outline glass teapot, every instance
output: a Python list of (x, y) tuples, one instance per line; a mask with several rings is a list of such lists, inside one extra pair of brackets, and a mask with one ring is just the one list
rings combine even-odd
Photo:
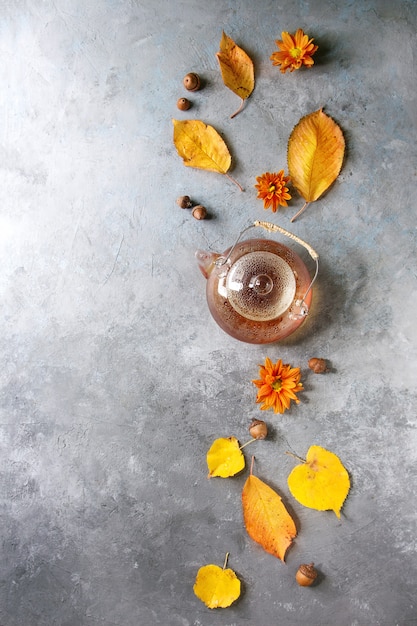
[[(304, 241), (277, 225), (268, 222), (256, 221), (241, 232), (235, 243), (222, 254), (197, 250), (196, 256), (200, 269), (207, 280), (206, 295), (209, 309), (214, 319), (223, 330), (234, 338), (248, 343), (261, 344), (276, 342), (293, 333), (306, 319), (312, 299), (312, 286), (318, 274), (318, 254)], [(279, 232), (305, 247), (317, 265), (313, 279), (301, 258), (289, 248), (277, 242), (266, 239), (250, 239), (240, 242), (241, 237), (253, 227), (261, 227), (270, 232)]]

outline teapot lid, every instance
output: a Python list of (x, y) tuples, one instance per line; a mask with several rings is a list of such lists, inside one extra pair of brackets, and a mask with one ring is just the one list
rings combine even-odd
[(256, 321), (266, 321), (277, 318), (289, 308), (294, 299), (296, 288), (296, 282), (293, 270), (287, 262), (280, 256), (271, 251), (251, 251), (244, 254), (232, 264), (227, 274), (225, 285), (228, 300), (233, 308), (243, 317)]
[[(275, 301), (276, 312), (280, 309), (289, 298), (289, 304), (282, 311), (286, 311), (294, 297), (290, 298), (290, 291), (293, 297), (296, 289), (292, 289), (294, 276), (293, 271), (279, 256), (270, 255), (269, 262), (266, 262), (265, 250), (257, 256), (265, 263), (268, 269), (266, 273), (256, 273), (256, 263), (253, 263), (255, 257), (249, 257), (246, 251), (245, 256), (235, 268), (241, 280), (245, 277), (245, 282), (249, 281), (249, 288), (253, 289), (252, 294), (262, 297), (274, 292), (270, 299)], [(279, 232), (295, 241), (306, 249), (316, 264), (315, 274), (309, 283), (303, 296), (295, 300), (289, 314), (292, 319), (301, 319), (307, 316), (309, 311), (306, 300), (318, 275), (318, 263), (319, 255), (309, 244), (297, 236), (276, 224), (257, 220), (240, 232), (235, 242), (229, 250), (226, 257), (218, 254), (214, 264), (218, 271), (218, 276), (225, 276), (229, 272), (230, 262), (242, 236), (249, 230), (255, 227), (261, 227), (269, 232)], [(233, 297), (232, 291), (244, 292), (244, 282), (234, 284), (228, 280), (229, 288), (233, 287), (226, 294)], [(253, 317), (248, 319), (272, 319), (277, 316), (267, 317), (274, 312), (271, 307), (268, 313), (265, 309), (260, 315), (265, 317)], [(243, 298), (239, 297), (237, 301), (241, 302)], [(245, 307), (246, 313), (250, 311)], [(246, 298), (250, 295), (246, 292)]]
[[(238, 339), (251, 343), (270, 343), (283, 338), (298, 328), (307, 316), (311, 299), (311, 289), (318, 272), (318, 255), (308, 244), (279, 226), (268, 222), (256, 222), (242, 231), (232, 247), (222, 254), (213, 254), (197, 251), (200, 267), (207, 280), (207, 299), (210, 311), (218, 324), (229, 334)], [(280, 243), (266, 239), (253, 239), (238, 243), (245, 231), (259, 225), (270, 232), (281, 232), (305, 247), (316, 262), (316, 271), (312, 280), (301, 258), (294, 252)]]

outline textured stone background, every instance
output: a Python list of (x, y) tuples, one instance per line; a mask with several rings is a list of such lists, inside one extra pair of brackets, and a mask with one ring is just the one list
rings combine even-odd
[[(0, 394), (0, 626), (274, 626), (408, 626), (416, 623), (416, 450), (415, 391), (417, 348), (416, 230), (417, 4), (410, 0), (285, 0), (182, 0), (3, 0), (0, 9), (0, 291), (2, 304)], [(210, 317), (205, 300), (205, 284), (193, 257), (196, 248), (224, 251), (248, 222), (270, 218), (308, 241), (321, 255), (321, 267), (310, 317), (300, 331), (279, 345), (257, 346), (241, 343), (224, 334)], [(234, 435), (245, 442), (250, 419), (260, 416), (252, 383), (265, 356), (302, 366), (304, 386), (300, 404), (282, 416), (266, 414), (272, 437), (245, 450), (256, 455), (256, 474), (278, 490), (295, 518), (300, 533), (283, 564), (251, 541), (242, 524), (240, 493), (248, 472), (234, 479), (208, 481), (205, 455), (214, 437)], [(303, 203), (296, 195), (289, 208), (275, 215), (265, 212), (253, 186), (260, 173), (285, 168), (287, 138), (300, 117), (321, 107), (341, 125), (348, 143), (344, 167), (333, 188), (292, 225), (289, 219)], [(291, 449), (303, 456), (312, 443), (336, 452), (350, 471), (352, 487), (341, 517), (304, 508), (290, 496), (285, 479), (295, 463), (284, 451)], [(172, 118), (200, 118), (220, 130), (233, 154), (233, 174), (247, 190), (242, 193), (223, 176), (184, 167), (172, 144)], [(242, 113), (230, 120), (238, 99), (222, 83), (216, 57), (222, 29), (247, 51), (256, 64), (256, 88)], [(227, 610), (210, 611), (192, 593), (197, 568), (206, 563), (222, 564), (226, 551), (245, 588), (239, 601)], [(300, 26), (320, 45), (314, 69), (283, 75), (268, 60), (283, 29), (294, 32)], [(192, 96), (193, 110), (180, 114), (175, 101), (184, 94), (182, 77), (195, 70), (204, 78), (205, 88)], [(316, 588), (300, 589), (293, 579), (299, 562), (315, 561), (322, 575)], [(186, 193), (208, 207), (212, 219), (198, 222), (175, 205), (176, 196)], [(306, 366), (311, 355), (329, 358), (332, 372), (315, 377)], [(296, 250), (313, 270), (306, 253)]]

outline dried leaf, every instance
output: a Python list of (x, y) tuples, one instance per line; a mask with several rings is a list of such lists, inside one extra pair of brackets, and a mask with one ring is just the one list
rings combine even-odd
[(184, 165), (201, 169), (214, 171), (225, 175), (231, 164), (231, 157), (228, 149), (223, 139), (213, 127), (199, 120), (188, 120), (180, 121), (174, 119), (174, 142), (179, 156), (183, 158)]
[(226, 144), (222, 138), (214, 128), (199, 120), (189, 120), (181, 121), (173, 119), (174, 131), (173, 139), (178, 153), (186, 166), (212, 171), (223, 174), (235, 184), (243, 191), (242, 186), (233, 178), (227, 173), (231, 164), (231, 156)]
[(295, 523), (285, 507), (280, 496), (275, 491), (254, 475), (250, 475), (245, 483), (242, 493), (243, 514), (245, 526), (250, 537), (264, 548), (268, 552), (284, 561), (286, 552), (297, 533)]
[(209, 471), (209, 478), (216, 476), (224, 478), (232, 476), (244, 469), (245, 465), (245, 459), (243, 454), (240, 449), (238, 440), (234, 436), (227, 438), (219, 438), (215, 440), (207, 453), (207, 463)]
[(251, 94), (254, 88), (254, 67), (252, 61), (245, 51), (241, 48), (229, 37), (223, 31), (220, 43), (220, 51), (216, 54), (219, 64), (224, 84), (238, 96), (242, 99), (242, 103), (238, 110), (230, 116), (233, 117), (239, 113), (243, 106), (244, 102)]
[(234, 571), (230, 568), (226, 569), (213, 564), (209, 564), (201, 567), (198, 571), (195, 583), (193, 588), (196, 596), (210, 609), (217, 608), (225, 608), (231, 605), (240, 596), (241, 588), (241, 584)]
[(302, 118), (294, 128), (290, 136), (288, 144), (288, 168), (292, 183), (307, 203), (315, 201), (324, 193), (337, 177), (340, 171), (344, 157), (345, 141), (340, 127), (327, 115), (321, 109)]
[(306, 507), (321, 511), (333, 510), (340, 519), (340, 511), (350, 489), (350, 481), (348, 473), (338, 457), (333, 453), (317, 445), (313, 445), (308, 450), (305, 463), (294, 468), (288, 478), (288, 485), (291, 493), (297, 501)]

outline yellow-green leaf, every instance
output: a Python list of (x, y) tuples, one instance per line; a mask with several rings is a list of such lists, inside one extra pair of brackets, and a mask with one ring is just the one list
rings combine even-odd
[(296, 500), (306, 507), (320, 511), (333, 510), (337, 517), (340, 518), (340, 511), (350, 489), (350, 481), (348, 473), (338, 457), (333, 453), (317, 445), (313, 445), (308, 450), (305, 463), (299, 465), (293, 469), (288, 478), (289, 490)]
[(341, 129), (332, 118), (326, 115), (321, 109), (302, 118), (294, 128), (290, 136), (288, 144), (288, 169), (292, 184), (296, 188), (307, 203), (317, 200), (328, 188), (338, 176), (342, 165), (345, 147), (345, 141)]
[(210, 609), (217, 608), (225, 608), (229, 606), (240, 596), (241, 588), (241, 584), (234, 571), (229, 568), (225, 569), (213, 564), (209, 564), (201, 567), (198, 571), (193, 589), (196, 596)]
[(231, 163), (231, 156), (227, 147), (223, 139), (213, 127), (199, 120), (187, 120), (181, 121), (173, 119), (174, 131), (173, 139), (178, 153), (186, 166), (213, 171), (224, 174), (229, 170)]
[[(245, 51), (241, 48), (229, 37), (223, 31), (220, 43), (220, 51), (216, 54), (219, 64), (224, 84), (238, 96), (242, 99), (242, 104), (251, 94), (254, 88), (254, 67), (252, 61)], [(230, 117), (233, 117), (243, 108), (241, 107)]]
[(244, 469), (245, 465), (245, 458), (239, 446), (239, 442), (234, 436), (227, 438), (219, 438), (214, 441), (207, 453), (207, 463), (209, 471), (209, 478), (215, 476), (224, 478), (232, 476)]
[(255, 476), (250, 474), (245, 484), (242, 493), (242, 501), (245, 526), (250, 537), (264, 548), (268, 552), (284, 561), (286, 552), (297, 532), (295, 524), (278, 494), (265, 483)]

